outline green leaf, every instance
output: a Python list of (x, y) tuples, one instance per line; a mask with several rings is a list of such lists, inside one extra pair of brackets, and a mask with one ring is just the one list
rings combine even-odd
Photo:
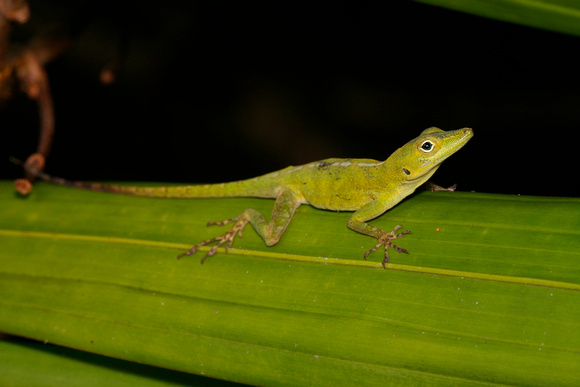
[(573, 35), (580, 36), (580, 3), (576, 0), (414, 0), (422, 3), (429, 4), (464, 12), (476, 15), (513, 23), (549, 30)]
[(410, 255), (391, 253), (392, 263), (381, 269), (379, 251), (363, 261), (362, 254), (376, 243), (346, 228), (348, 215), (301, 206), (280, 243), (268, 249), (250, 227), (227, 254), (220, 252), (200, 265), (201, 253), (177, 261), (176, 255), (198, 241), (221, 234), (224, 229), (205, 226), (206, 222), (231, 218), (250, 206), (268, 215), (274, 201), (262, 199), (158, 199), (130, 197), (38, 184), (29, 198), (17, 197), (9, 182), (0, 182), (0, 331), (118, 358), (216, 378), (258, 385), (457, 384), (579, 385), (580, 373), (580, 199), (528, 197), (452, 192), (423, 192), (409, 198), (372, 223), (388, 231), (399, 223), (414, 232), (396, 242), (410, 251)]

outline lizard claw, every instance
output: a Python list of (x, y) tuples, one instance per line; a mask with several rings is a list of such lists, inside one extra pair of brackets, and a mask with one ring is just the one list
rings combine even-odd
[(405, 230), (398, 234), (395, 233), (402, 227), (402, 225), (398, 225), (389, 233), (382, 231), (382, 234), (378, 238), (378, 242), (375, 247), (369, 250), (365, 253), (364, 258), (367, 259), (368, 255), (378, 250), (382, 246), (386, 247), (385, 248), (384, 260), (382, 262), (383, 267), (386, 268), (386, 263), (388, 263), (390, 259), (388, 253), (388, 247), (392, 247), (399, 253), (405, 253), (409, 254), (407, 250), (399, 246), (393, 244), (392, 240), (400, 238), (407, 234), (411, 234), (411, 231)]
[(200, 247), (214, 242), (218, 242), (217, 244), (213, 245), (205, 256), (201, 260), (202, 265), (206, 259), (212, 256), (216, 253), (218, 248), (225, 244), (225, 251), (227, 252), (232, 245), (237, 233), (241, 238), (243, 229), (248, 222), (249, 219), (236, 217), (234, 218), (219, 222), (208, 222), (208, 225), (217, 225), (221, 226), (235, 221), (236, 222), (226, 233), (221, 236), (206, 240), (199, 243), (187, 251), (178, 255), (178, 259), (186, 255), (189, 256), (193, 255)]

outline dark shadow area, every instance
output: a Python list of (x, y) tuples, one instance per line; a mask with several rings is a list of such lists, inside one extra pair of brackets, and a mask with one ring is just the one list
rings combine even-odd
[[(186, 373), (108, 357), (96, 354), (50, 344), (44, 344), (36, 341), (10, 336), (6, 339), (11, 343), (26, 348), (37, 353), (39, 351), (44, 354), (44, 358), (51, 358), (50, 363), (44, 360), (43, 365), (50, 364), (59, 371), (58, 380), (53, 383), (61, 382), (65, 380), (75, 380), (74, 375), (62, 374), (68, 369), (75, 369), (74, 364), (83, 363), (92, 368), (102, 368), (103, 379), (102, 384), (116, 372), (125, 375), (133, 375), (141, 377), (145, 380), (151, 381), (155, 380), (176, 385), (191, 386), (235, 386), (239, 384)], [(35, 372), (40, 372), (44, 370), (31, 364), (29, 368)], [(93, 383), (99, 382), (92, 379)], [(49, 373), (46, 377), (51, 377)]]
[[(553, 196), (576, 196), (575, 183), (579, 171), (574, 146), (580, 126), (580, 82), (577, 49), (580, 38), (487, 19), (412, 2), (334, 4), (326, 3), (304, 7), (279, 3), (258, 6), (204, 2), (117, 2), (30, 0), (31, 21), (14, 27), (11, 40), (24, 43), (38, 34), (58, 32), (72, 37), (72, 46), (46, 66), (54, 102), (56, 122), (54, 142), (45, 170), (52, 174), (78, 180), (191, 182), (219, 182), (248, 178), (286, 167), (330, 157), (384, 158), (431, 125), (445, 130), (474, 127), (474, 140), (445, 163), (433, 180), (444, 187), (458, 182), (458, 190)], [(25, 158), (37, 147), (38, 113), (34, 103), (18, 93), (0, 109), (0, 160), (13, 156)], [(21, 177), (19, 169), (1, 160), (0, 178)], [(114, 83), (99, 82), (103, 69), (115, 69)]]

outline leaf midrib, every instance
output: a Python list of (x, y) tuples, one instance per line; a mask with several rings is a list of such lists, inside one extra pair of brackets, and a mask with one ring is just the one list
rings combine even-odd
[[(580, 291), (580, 284), (525, 277), (517, 277), (501, 275), (426, 267), (387, 263), (386, 269), (433, 275), (438, 275), (450, 277), (463, 278), (535, 286), (539, 286), (557, 289)], [(0, 235), (19, 237), (54, 238), (66, 240), (81, 240), (93, 242), (110, 243), (174, 249), (180, 251), (191, 247), (185, 244), (166, 242), (148, 241), (136, 239), (96, 236), (89, 236), (72, 234), (37, 232), (6, 230), (0, 229)], [(293, 261), (352, 266), (380, 269), (382, 264), (378, 262), (298, 255), (294, 254), (277, 253), (254, 250), (246, 250), (230, 248), (227, 254), (288, 260)], [(199, 250), (208, 251), (209, 247), (202, 246)], [(218, 252), (226, 252), (221, 247)]]

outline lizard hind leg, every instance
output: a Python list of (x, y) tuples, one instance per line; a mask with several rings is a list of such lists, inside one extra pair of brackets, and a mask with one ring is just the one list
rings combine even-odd
[(222, 226), (231, 223), (235, 223), (226, 233), (220, 236), (200, 242), (189, 250), (179, 255), (178, 259), (185, 255), (189, 256), (193, 254), (202, 246), (215, 242), (218, 242), (211, 247), (207, 254), (202, 258), (201, 263), (207, 258), (215, 254), (218, 248), (225, 244), (225, 250), (226, 252), (232, 245), (236, 235), (242, 236), (242, 231), (249, 222), (262, 239), (263, 239), (267, 246), (275, 245), (280, 239), (286, 228), (290, 222), (296, 209), (300, 206), (301, 202), (294, 194), (291, 190), (283, 190), (277, 195), (276, 200), (270, 221), (268, 221), (257, 211), (253, 209), (248, 209), (238, 216), (234, 218), (219, 222), (208, 222), (208, 225), (217, 225)]

